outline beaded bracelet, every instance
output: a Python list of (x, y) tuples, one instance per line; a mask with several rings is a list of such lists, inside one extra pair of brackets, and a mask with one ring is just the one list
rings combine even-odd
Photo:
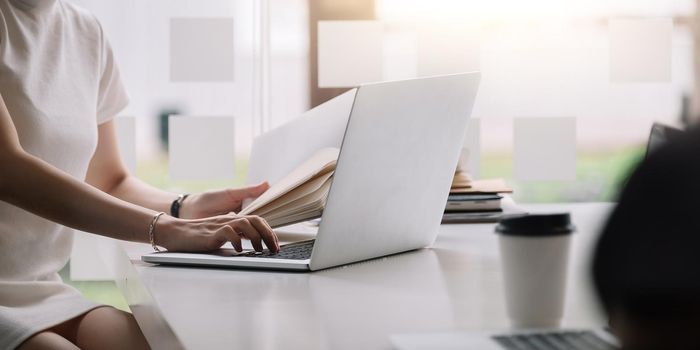
[(155, 240), (155, 227), (156, 223), (160, 216), (164, 215), (166, 213), (162, 212), (160, 212), (154, 216), (149, 226), (148, 235), (150, 243), (152, 247), (155, 251), (159, 252), (161, 251), (157, 246)]

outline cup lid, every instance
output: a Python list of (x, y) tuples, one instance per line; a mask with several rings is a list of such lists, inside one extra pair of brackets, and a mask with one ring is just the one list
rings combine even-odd
[(496, 233), (514, 236), (551, 236), (569, 234), (575, 231), (575, 227), (571, 222), (570, 213), (553, 213), (551, 214), (528, 214), (508, 216), (501, 219), (496, 228)]

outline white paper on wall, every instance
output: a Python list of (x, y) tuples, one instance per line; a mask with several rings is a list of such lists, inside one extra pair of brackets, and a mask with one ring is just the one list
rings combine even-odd
[(519, 180), (576, 180), (576, 118), (515, 118), (514, 123), (514, 148), (513, 157), (515, 178)]
[(353, 87), (364, 83), (382, 81), (383, 45), (383, 24), (378, 21), (371, 21), (360, 20), (356, 21), (318, 21), (318, 84), (320, 88), (335, 87)]
[(233, 18), (170, 18), (170, 79), (174, 82), (217, 82), (234, 81), (234, 27)]
[(672, 74), (672, 47), (673, 21), (669, 18), (650, 18), (646, 19), (614, 19), (609, 21), (610, 78), (612, 82), (670, 82)]
[(213, 180), (229, 180), (235, 178), (234, 167), (235, 162), (234, 131), (234, 117), (203, 117), (181, 116), (169, 116), (169, 170), (171, 179), (178, 180), (208, 181)]
[(136, 170), (137, 159), (136, 150), (136, 121), (134, 117), (126, 116), (115, 118), (115, 125), (118, 145), (122, 161), (130, 173), (134, 174)]

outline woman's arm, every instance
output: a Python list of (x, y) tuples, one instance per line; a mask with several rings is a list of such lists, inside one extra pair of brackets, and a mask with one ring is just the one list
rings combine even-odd
[[(172, 201), (176, 199), (177, 195), (154, 187), (129, 174), (121, 159), (113, 120), (100, 125), (98, 129), (99, 136), (97, 148), (89, 166), (87, 176), (88, 183), (109, 194), (125, 201), (158, 211), (169, 213)], [(265, 182), (259, 185), (238, 189), (226, 189), (190, 195), (184, 202), (180, 210), (180, 217), (192, 219), (208, 217), (240, 211), (243, 199), (257, 197), (270, 187)]]
[(0, 160), (3, 165), (3, 170), (0, 174), (0, 199), (22, 208), (47, 219), (82, 230), (99, 233), (111, 237), (127, 240), (145, 242), (144, 230), (156, 212), (120, 201), (88, 186), (22, 149), (13, 123), (2, 98), (0, 96)]
[[(22, 149), (15, 127), (3, 99), (0, 95), (0, 164), (4, 164), (0, 176), (0, 200), (4, 201), (55, 222), (77, 229), (119, 239), (140, 242), (148, 242), (147, 229), (156, 211), (120, 200), (74, 178)], [(218, 248), (227, 241), (231, 241), (237, 249), (241, 248), (241, 237), (250, 239), (256, 248), (262, 248), (262, 240), (274, 252), (278, 247), (277, 238), (262, 219), (255, 217), (239, 217), (235, 215), (223, 215), (212, 218), (199, 220), (186, 220), (163, 216), (156, 227), (157, 243), (171, 250), (192, 251), (208, 250)]]
[(98, 130), (98, 145), (89, 165), (86, 178), (86, 182), (106, 193), (128, 202), (160, 212), (170, 213), (170, 205), (177, 195), (160, 190), (146, 184), (134, 177), (129, 175), (122, 161), (118, 151), (114, 121), (112, 120), (99, 125)]

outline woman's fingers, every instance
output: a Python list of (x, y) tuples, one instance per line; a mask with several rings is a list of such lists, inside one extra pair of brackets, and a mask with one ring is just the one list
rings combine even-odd
[[(243, 251), (242, 240), (244, 238), (250, 240), (255, 251), (263, 251), (264, 247), (263, 244), (268, 247), (271, 252), (275, 253), (279, 251), (279, 241), (277, 237), (265, 220), (257, 216), (250, 216), (242, 217), (232, 213), (214, 218), (187, 221), (194, 225), (191, 227), (192, 233), (199, 232), (189, 238), (189, 244), (186, 239), (183, 243), (182, 248), (177, 248), (175, 244), (167, 247), (172, 250), (180, 249), (183, 251), (191, 251), (214, 250), (220, 248), (225, 242), (229, 241), (237, 252)], [(190, 241), (196, 237), (196, 241)]]
[[(225, 225), (218, 230), (214, 235), (219, 237), (219, 241), (230, 241), (237, 252), (241, 252), (242, 250), (241, 238), (235, 231), (231, 226)], [(220, 248), (221, 244), (220, 245), (213, 249)]]
[(240, 236), (236, 233), (234, 231), (233, 236), (234, 237), (230, 240), (234, 248), (237, 252), (242, 252), (243, 248), (242, 249), (242, 244)]
[(261, 252), (263, 250), (261, 234), (257, 231), (255, 227), (249, 222), (247, 218), (239, 218), (233, 221), (232, 226), (236, 231), (243, 234), (246, 238), (250, 240), (253, 247), (255, 251)]
[(258, 216), (249, 216), (246, 217), (249, 221), (257, 230), (265, 243), (270, 250), (275, 253), (279, 251), (279, 243), (278, 239), (276, 235), (270, 227), (265, 220)]

